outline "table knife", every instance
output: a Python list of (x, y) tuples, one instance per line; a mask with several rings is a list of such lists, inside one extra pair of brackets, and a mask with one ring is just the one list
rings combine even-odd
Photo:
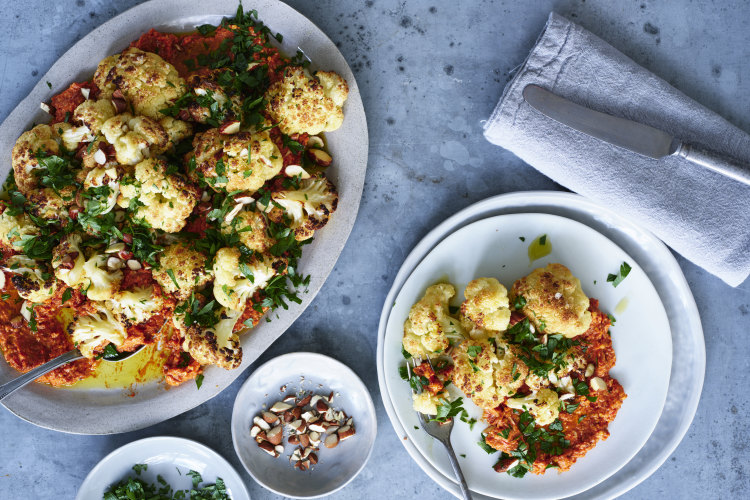
[(527, 85), (523, 91), (523, 97), (532, 107), (544, 115), (564, 125), (611, 144), (650, 158), (659, 159), (671, 156), (679, 157), (719, 173), (740, 182), (750, 185), (750, 166), (720, 153), (700, 148), (682, 141), (659, 129), (637, 122), (596, 111), (572, 102), (536, 85)]

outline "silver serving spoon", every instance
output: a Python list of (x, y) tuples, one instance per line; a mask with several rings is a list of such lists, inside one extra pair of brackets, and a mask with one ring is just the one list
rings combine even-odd
[[(0, 386), (0, 402), (15, 391), (44, 375), (59, 367), (84, 357), (78, 349), (73, 349), (35, 368)], [(111, 362), (119, 362), (128, 358), (141, 350), (146, 345), (141, 345), (133, 351), (121, 353), (117, 356), (112, 356), (108, 358), (101, 358), (106, 361)]]

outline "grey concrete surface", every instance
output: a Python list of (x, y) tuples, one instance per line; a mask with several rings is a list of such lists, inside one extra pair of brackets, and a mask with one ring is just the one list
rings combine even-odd
[[(379, 436), (369, 466), (335, 498), (449, 498), (410, 459), (399, 442), (379, 401), (375, 362), (377, 323), (382, 302), (404, 257), (426, 232), (454, 212), (494, 194), (531, 189), (561, 189), (513, 155), (483, 141), (480, 122), (489, 115), (514, 67), (522, 61), (552, 9), (575, 20), (744, 130), (750, 131), (750, 3), (743, 1), (566, 0), (474, 2), (372, 0), (357, 2), (289, 0), (291, 4), (318, 25), (337, 43), (357, 76), (369, 118), (371, 149), (367, 179), (358, 222), (338, 263), (319, 296), (293, 327), (262, 356), (258, 363), (294, 349), (326, 353), (349, 364), (367, 383), (378, 408)], [(750, 282), (735, 289), (678, 257), (696, 298), (704, 324), (707, 352), (706, 382), (697, 415), (681, 446), (653, 476), (627, 494), (624, 498), (737, 498), (750, 496), (750, 432), (746, 423), (750, 405), (750, 352), (746, 338), (750, 309)], [(232, 448), (229, 427), (233, 398), (250, 370), (217, 398), (187, 413), (153, 427), (123, 435), (90, 437), (67, 435), (36, 428), (1, 409), (0, 498), (72, 498), (85, 475), (105, 454), (134, 439), (165, 434), (193, 438), (214, 448), (242, 470)], [(93, 28), (138, 2), (134, 0), (4, 0), (0, 22), (0, 119), (4, 119), (58, 56)], [(275, 498), (242, 471), (253, 498)]]

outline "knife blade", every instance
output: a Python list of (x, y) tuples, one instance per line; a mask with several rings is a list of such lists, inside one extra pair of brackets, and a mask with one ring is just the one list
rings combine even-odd
[(720, 153), (703, 149), (683, 142), (662, 130), (637, 122), (596, 111), (563, 98), (539, 86), (531, 84), (525, 87), (522, 94), (526, 102), (542, 114), (562, 124), (595, 138), (653, 159), (660, 159), (671, 156), (679, 156), (693, 163), (710, 169), (738, 181), (750, 185), (750, 167), (734, 159)]

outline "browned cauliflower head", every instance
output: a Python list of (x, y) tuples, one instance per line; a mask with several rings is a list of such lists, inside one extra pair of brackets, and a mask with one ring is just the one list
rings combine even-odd
[(454, 384), (480, 407), (490, 409), (494, 408), (501, 403), (503, 398), (499, 394), (494, 379), (494, 366), (498, 361), (493, 344), (485, 340), (472, 339), (463, 341), (452, 349), (451, 356), (454, 366), (451, 372), (451, 378)]
[(252, 133), (245, 132), (229, 135), (221, 134), (218, 129), (210, 129), (203, 133), (196, 134), (193, 143), (197, 176), (201, 176), (216, 190), (223, 188), (229, 191), (240, 191), (255, 192), (268, 180), (279, 174), (283, 165), (281, 153), (267, 132)]
[(65, 127), (42, 125), (38, 125), (21, 135), (16, 142), (12, 152), (12, 164), (15, 180), (19, 191), (25, 194), (35, 189), (40, 184), (34, 171), (42, 167), (39, 162), (38, 152), (48, 155), (57, 155), (60, 151), (62, 140), (61, 134), (71, 126), (64, 123)]
[(463, 338), (460, 323), (449, 315), (449, 301), (456, 294), (453, 286), (449, 284), (437, 284), (427, 288), (424, 297), (412, 306), (407, 319), (404, 324), (403, 348), (414, 357), (431, 357), (442, 353), (449, 348), (452, 343)]
[(94, 80), (102, 91), (102, 98), (110, 98), (115, 90), (119, 90), (132, 107), (135, 114), (147, 116), (157, 120), (163, 116), (160, 111), (168, 107), (186, 92), (185, 81), (179, 75), (175, 68), (156, 54), (132, 47), (127, 49), (117, 56), (108, 57), (101, 62), (94, 76)]
[(572, 337), (582, 334), (589, 328), (591, 321), (591, 314), (588, 310), (589, 306), (589, 300), (582, 290), (580, 280), (572, 275), (569, 269), (562, 264), (552, 263), (543, 268), (536, 269), (527, 276), (516, 281), (513, 286), (510, 295), (511, 300), (515, 301), (517, 297), (525, 298), (525, 304), (521, 310), (530, 320), (539, 331), (562, 334), (567, 337)]
[(183, 350), (187, 351), (196, 361), (202, 365), (214, 364), (225, 369), (233, 369), (238, 367), (242, 360), (242, 349), (238, 335), (233, 330), (242, 312), (223, 309), (219, 312), (219, 322), (211, 328), (204, 328), (197, 324), (193, 324), (183, 328), (184, 334)]
[(191, 74), (186, 80), (188, 88), (194, 96), (187, 105), (185, 109), (191, 120), (203, 124), (209, 124), (215, 126), (227, 119), (239, 117), (241, 113), (242, 103), (241, 97), (236, 93), (223, 87), (219, 82), (225, 79), (232, 81), (234, 74), (231, 70), (204, 70)]
[(153, 277), (166, 293), (173, 294), (179, 300), (186, 300), (193, 291), (202, 289), (205, 285), (213, 279), (211, 270), (206, 268), (207, 256), (183, 243), (176, 243), (166, 247), (160, 255), (159, 262), (159, 268), (152, 271)]
[(281, 222), (286, 216), (291, 222), (291, 227), (294, 231), (296, 240), (301, 241), (311, 238), (316, 230), (320, 229), (326, 225), (331, 214), (336, 211), (338, 200), (338, 196), (335, 186), (323, 175), (301, 181), (298, 189), (275, 192), (272, 196), (273, 203), (265, 209), (269, 211), (269, 218), (276, 222)]
[(479, 278), (469, 282), (464, 293), (466, 299), (460, 307), (460, 319), (465, 329), (475, 335), (475, 332), (482, 332), (486, 331), (499, 332), (507, 329), (510, 317), (509, 302), (506, 289), (496, 278)]
[(266, 252), (276, 242), (268, 233), (266, 220), (262, 213), (252, 210), (241, 210), (231, 221), (223, 223), (222, 228), (222, 232), (226, 234), (237, 232), (241, 243), (251, 250), (262, 253)]
[(274, 123), (278, 123), (282, 132), (288, 135), (306, 133), (313, 135), (338, 129), (343, 122), (344, 117), (342, 107), (348, 96), (348, 87), (346, 81), (334, 72), (318, 72), (310, 77), (302, 67), (287, 67), (284, 73), (284, 77), (270, 86), (266, 93), (267, 111)]
[(134, 216), (138, 218), (144, 218), (153, 228), (158, 229), (171, 233), (179, 232), (185, 225), (188, 217), (197, 203), (200, 195), (200, 189), (188, 182), (180, 176), (167, 173), (167, 163), (163, 160), (151, 158), (136, 164), (134, 177), (125, 179), (121, 183), (119, 196), (116, 202), (123, 208), (131, 206), (131, 200), (136, 200)]

